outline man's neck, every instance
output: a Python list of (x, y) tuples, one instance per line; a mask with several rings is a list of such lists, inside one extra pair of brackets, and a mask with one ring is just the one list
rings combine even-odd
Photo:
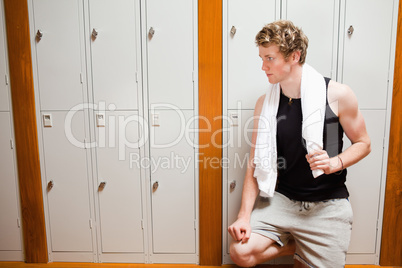
[(283, 94), (290, 98), (300, 98), (301, 96), (301, 85), (302, 69), (302, 65), (297, 64), (297, 65), (292, 66), (291, 72), (290, 73), (287, 78), (280, 82), (280, 84)]

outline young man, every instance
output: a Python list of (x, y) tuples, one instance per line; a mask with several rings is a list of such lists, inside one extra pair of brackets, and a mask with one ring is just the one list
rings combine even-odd
[[(231, 259), (240, 266), (249, 267), (285, 255), (294, 255), (296, 267), (310, 267), (331, 268), (344, 267), (347, 249), (349, 245), (353, 213), (348, 198), (349, 194), (345, 185), (346, 175), (346, 168), (358, 162), (370, 152), (370, 140), (354, 94), (348, 86), (322, 78), (307, 84), (314, 88), (316, 84), (323, 85), (320, 92), (324, 92), (324, 111), (322, 132), (314, 130), (312, 135), (320, 133), (323, 143), (311, 149), (308, 144), (313, 142), (306, 140), (304, 121), (308, 117), (304, 114), (308, 106), (316, 104), (315, 93), (308, 95), (310, 88), (302, 89), (309, 79), (307, 74), (311, 68), (305, 63), (308, 40), (304, 33), (289, 21), (276, 21), (265, 26), (256, 36), (256, 42), (262, 62), (262, 69), (266, 74), (270, 84), (276, 85), (279, 92), (275, 109), (276, 129), (270, 132), (275, 134), (270, 146), (282, 162), (267, 172), (255, 172), (258, 163), (255, 159), (258, 136), (260, 131), (259, 123), (263, 122), (262, 115), (273, 102), (271, 91), (259, 98), (255, 107), (254, 129), (249, 163), (244, 181), (241, 206), (237, 220), (227, 229), (234, 240), (230, 248)], [(264, 173), (268, 177), (274, 174), (277, 183), (274, 195), (259, 190), (265, 188), (257, 177)], [(353, 144), (342, 153), (342, 138), (344, 132)], [(275, 85), (269, 88), (274, 91)]]

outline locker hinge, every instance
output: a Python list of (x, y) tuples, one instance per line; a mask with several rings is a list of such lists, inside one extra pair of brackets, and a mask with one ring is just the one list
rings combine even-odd
[(11, 138), (10, 140), (10, 148), (13, 149), (14, 149), (14, 142)]
[(196, 231), (197, 227), (197, 222), (198, 221), (194, 220), (194, 228)]
[(193, 70), (192, 75), (192, 80), (194, 83), (195, 79), (195, 74)]
[(142, 219), (141, 222), (141, 228), (144, 229), (144, 223)]
[(376, 229), (378, 232), (379, 224), (379, 219), (377, 219)]
[(93, 224), (92, 219), (89, 219), (89, 224), (91, 230), (93, 228)]
[(138, 73), (137, 71), (135, 75), (136, 79), (137, 84), (138, 82)]
[(385, 137), (383, 137), (383, 150), (385, 147), (386, 140)]
[(5, 74), (5, 81), (6, 85), (9, 85), (9, 79), (7, 74)]
[(17, 218), (17, 227), (20, 228), (21, 228), (21, 222), (19, 218)]
[(83, 84), (83, 77), (81, 72), (80, 75), (80, 83)]

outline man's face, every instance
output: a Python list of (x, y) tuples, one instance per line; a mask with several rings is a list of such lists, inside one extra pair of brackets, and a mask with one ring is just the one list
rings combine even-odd
[(270, 83), (275, 84), (284, 80), (287, 78), (291, 70), (291, 63), (285, 59), (281, 52), (280, 54), (279, 47), (274, 44), (267, 47), (259, 46), (259, 55), (263, 62), (262, 65), (262, 69), (266, 74)]

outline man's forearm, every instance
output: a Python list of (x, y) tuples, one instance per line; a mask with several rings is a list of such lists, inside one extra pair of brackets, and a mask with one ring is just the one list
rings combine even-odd
[(245, 178), (243, 185), (242, 198), (241, 207), (238, 216), (238, 218), (244, 218), (248, 220), (250, 219), (250, 217), (254, 204), (259, 192), (258, 184), (255, 178), (253, 177), (254, 169), (253, 167), (249, 165), (249, 166), (246, 173)]
[(351, 166), (355, 164), (361, 160), (368, 155), (371, 151), (371, 149), (370, 140), (366, 141), (363, 141), (357, 142), (353, 144), (340, 154), (339, 155), (342, 161), (338, 167), (339, 170), (344, 169)]

